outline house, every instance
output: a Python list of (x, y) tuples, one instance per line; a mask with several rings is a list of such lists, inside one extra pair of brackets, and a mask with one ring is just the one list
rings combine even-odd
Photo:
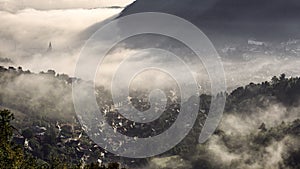
[(248, 45), (253, 45), (260, 46), (264, 46), (267, 44), (264, 42), (253, 40), (248, 40)]

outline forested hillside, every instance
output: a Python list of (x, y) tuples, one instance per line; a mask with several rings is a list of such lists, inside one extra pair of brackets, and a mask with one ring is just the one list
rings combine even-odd
[[(72, 83), (81, 81), (63, 74), (58, 74), (51, 70), (37, 74), (14, 67), (0, 67), (0, 103), (1, 109), (9, 109), (1, 112), (1, 148), (0, 155), (4, 157), (8, 152), (8, 158), (2, 158), (0, 164), (3, 166), (7, 164), (7, 160), (15, 159), (11, 165), (18, 166), (22, 165), (59, 168), (74, 168), (86, 165), (86, 167), (104, 167), (111, 163), (107, 168), (117, 168), (118, 164), (110, 162), (119, 162), (123, 166), (129, 168), (193, 168), (197, 169), (202, 168), (290, 168), (295, 169), (300, 167), (300, 109), (299, 105), (300, 89), (300, 77), (294, 77), (288, 78), (283, 74), (278, 77), (274, 77), (269, 81), (258, 84), (251, 83), (244, 87), (240, 87), (227, 94), (226, 106), (223, 118), (217, 130), (211, 138), (204, 144), (198, 144), (198, 139), (201, 127), (208, 113), (211, 96), (203, 93), (200, 97), (200, 111), (194, 128), (181, 143), (169, 151), (159, 156), (146, 159), (131, 159), (117, 157), (101, 148), (90, 140), (79, 123), (73, 108), (71, 91)], [(110, 93), (102, 87), (96, 87), (98, 104), (103, 112), (105, 111), (108, 124), (121, 133), (134, 137), (145, 137), (157, 135), (170, 127), (176, 119), (180, 104), (175, 100), (168, 99), (168, 105), (162, 117), (152, 123), (146, 124), (135, 123), (120, 116), (111, 99)], [(148, 109), (149, 105), (143, 102), (143, 98), (137, 97), (130, 100), (138, 109)]]

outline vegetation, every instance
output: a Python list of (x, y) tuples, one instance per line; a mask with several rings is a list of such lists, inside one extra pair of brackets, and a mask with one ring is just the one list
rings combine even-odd
[[(66, 75), (60, 75), (51, 70), (37, 74), (30, 73), (19, 68), (8, 68), (0, 67), (0, 107), (8, 108), (12, 111), (4, 110), (0, 112), (1, 128), (0, 168), (93, 168), (120, 168), (119, 164), (114, 162), (122, 161), (122, 165), (132, 167), (148, 165), (152, 163), (153, 159), (176, 156), (184, 161), (188, 161), (189, 167), (199, 168), (199, 166), (209, 168), (239, 168), (242, 163), (247, 166), (258, 162), (257, 156), (265, 156), (266, 148), (274, 144), (283, 142), (287, 139), (292, 138), (299, 141), (299, 120), (286, 121), (282, 118), (282, 123), (271, 126), (260, 124), (254, 127), (254, 132), (243, 135), (235, 135), (229, 134), (220, 126), (214, 136), (227, 152), (243, 157), (242, 152), (246, 151), (254, 158), (230, 162), (227, 166), (218, 164), (218, 160), (214, 159), (210, 151), (210, 142), (198, 146), (198, 137), (209, 110), (211, 96), (204, 94), (200, 96), (200, 112), (193, 129), (183, 141), (171, 150), (155, 158), (141, 159), (120, 158), (111, 154), (95, 144), (90, 139), (84, 132), (75, 115), (72, 104), (71, 95), (71, 84), (77, 80)], [(271, 105), (276, 103), (286, 108), (288, 113), (294, 109), (299, 112), (300, 77), (288, 78), (283, 74), (279, 77), (273, 77), (271, 81), (258, 84), (251, 83), (244, 87), (239, 87), (227, 96), (225, 112), (225, 117), (232, 115), (245, 117), (257, 113), (257, 109), (265, 110)], [(119, 132), (132, 137), (147, 137), (159, 134), (169, 128), (176, 119), (180, 105), (176, 102), (168, 100), (167, 107), (161, 118), (146, 125), (132, 122), (124, 118), (115, 110), (111, 109), (112, 101), (107, 91), (102, 87), (97, 87), (97, 100), (102, 111), (106, 111), (107, 122)], [(281, 167), (299, 168), (299, 146), (290, 141), (287, 149), (282, 156)], [(138, 109), (148, 109), (150, 104), (140, 103), (139, 98), (133, 98), (132, 101)]]
[[(64, 168), (72, 168), (77, 169), (81, 168), (86, 169), (119, 169), (120, 165), (117, 163), (109, 163), (107, 166), (102, 164), (97, 163), (93, 163), (84, 165), (84, 163), (74, 164), (70, 164), (63, 161), (59, 157), (51, 156), (50, 162), (43, 161), (43, 160), (33, 156), (24, 150), (24, 147), (15, 144), (12, 140), (14, 130), (16, 131), (18, 130), (11, 125), (11, 121), (14, 120), (14, 115), (8, 110), (2, 110), (0, 113), (0, 168), (4, 168), (29, 169), (44, 168), (42, 169), (53, 168), (57, 169)], [(48, 145), (44, 146), (45, 151), (51, 151), (52, 147)]]

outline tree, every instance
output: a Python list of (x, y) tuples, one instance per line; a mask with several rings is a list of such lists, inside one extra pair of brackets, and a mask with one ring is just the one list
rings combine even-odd
[(286, 75), (284, 74), (285, 73), (281, 74), (279, 79), (281, 80), (279, 81), (282, 81), (286, 79)]
[(14, 119), (14, 115), (8, 110), (3, 110), (1, 111), (0, 112), (0, 168), (21, 168), (23, 160), (23, 152), (21, 148), (13, 145), (11, 142), (11, 139), (13, 135), (13, 129), (14, 127), (9, 123)]
[(13, 128), (10, 124), (10, 121), (14, 120), (14, 116), (11, 112), (7, 110), (4, 110), (0, 112), (0, 139), (1, 145), (6, 144), (9, 142), (12, 136), (13, 132)]
[(9, 168), (16, 169), (14, 168), (27, 169), (32, 169), (37, 168), (43, 166), (38, 165), (38, 161), (33, 157), (29, 154), (24, 154), (22, 147), (17, 146), (11, 141), (13, 136), (13, 131), (15, 128), (11, 125), (11, 121), (14, 120), (14, 115), (8, 110), (1, 110), (0, 113), (0, 168)]
[(28, 128), (22, 131), (23, 138), (24, 137), (28, 139), (31, 139), (34, 135), (31, 129)]
[(276, 85), (278, 83), (279, 79), (275, 76), (274, 77), (273, 76), (271, 80), (273, 85)]

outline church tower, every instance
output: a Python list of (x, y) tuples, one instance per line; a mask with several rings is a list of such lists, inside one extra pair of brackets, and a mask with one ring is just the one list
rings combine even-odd
[(47, 52), (51, 52), (52, 50), (52, 43), (50, 41), (48, 47)]

